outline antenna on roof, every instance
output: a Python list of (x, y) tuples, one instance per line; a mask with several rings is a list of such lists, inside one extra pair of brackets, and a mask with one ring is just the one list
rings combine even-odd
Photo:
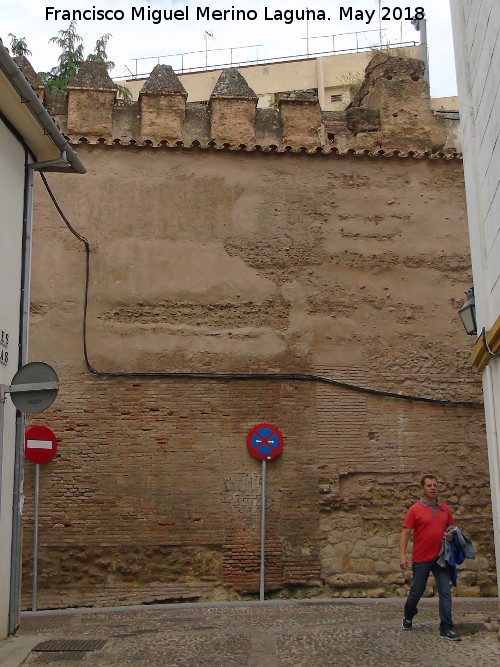
[(415, 16), (411, 21), (411, 23), (414, 27), (420, 34), (420, 42), (421, 58), (425, 65), (424, 76), (424, 80), (429, 84), (429, 60), (428, 56), (427, 33), (427, 22), (424, 14), (422, 11), (422, 16), (418, 16), (418, 18), (416, 13)]
[(309, 56), (309, 9), (310, 8), (306, 7), (306, 48), (307, 56)]
[(380, 45), (382, 48), (382, 37), (381, 18), (381, 0), (378, 0), (378, 5), (379, 25), (379, 35)]
[(205, 31), (203, 37), (204, 35), (205, 43), (205, 69), (209, 68), (208, 67), (208, 60), (207, 56), (208, 52), (207, 43), (208, 37), (212, 38), (215, 41), (217, 41), (215, 37), (214, 36), (212, 31)]

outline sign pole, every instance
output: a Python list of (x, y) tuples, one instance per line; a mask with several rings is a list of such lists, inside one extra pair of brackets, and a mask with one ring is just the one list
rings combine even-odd
[(24, 453), (27, 459), (35, 463), (34, 517), (33, 563), (32, 602), (32, 611), (36, 611), (37, 607), (37, 584), (38, 562), (38, 541), (39, 519), (40, 472), (40, 464), (48, 462), (55, 456), (57, 449), (57, 440), (55, 434), (46, 426), (41, 425), (29, 427), (25, 432), (24, 439)]
[(283, 446), (283, 436), (277, 427), (272, 424), (266, 423), (260, 423), (250, 429), (247, 435), (247, 447), (249, 452), (256, 458), (262, 462), (262, 474), (261, 523), (261, 539), (260, 562), (260, 601), (265, 601), (265, 543), (266, 521), (266, 465), (268, 460), (272, 460), (280, 454)]
[(34, 535), (33, 558), (33, 571), (32, 594), (32, 611), (37, 611), (37, 582), (38, 560), (38, 533), (39, 511), (39, 498), (40, 476), (40, 463), (35, 463), (35, 486), (34, 509)]
[(2, 502), (1, 498), (3, 471), (3, 459), (4, 437), (4, 427), (5, 405), (5, 392), (6, 386), (0, 384), (0, 517), (1, 515)]
[(261, 511), (261, 542), (260, 565), (260, 601), (264, 601), (265, 597), (265, 539), (266, 517), (266, 460), (262, 459), (262, 488)]

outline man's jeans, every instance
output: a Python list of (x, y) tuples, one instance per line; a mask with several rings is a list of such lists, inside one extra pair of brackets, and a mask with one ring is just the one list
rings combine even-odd
[(439, 599), (440, 633), (444, 633), (453, 628), (453, 624), (451, 612), (452, 603), (450, 585), (449, 569), (441, 567), (437, 564), (437, 560), (430, 561), (416, 562), (412, 564), (413, 576), (413, 583), (407, 598), (404, 609), (404, 617), (410, 621), (418, 613), (417, 606), (419, 601), (425, 590), (430, 572), (433, 573), (438, 589)]

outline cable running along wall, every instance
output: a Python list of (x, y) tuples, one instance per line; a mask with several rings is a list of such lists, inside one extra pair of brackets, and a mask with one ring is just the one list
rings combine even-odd
[(327, 384), (357, 392), (390, 398), (446, 406), (482, 408), (484, 403), (477, 401), (462, 401), (433, 398), (409, 394), (399, 393), (366, 387), (314, 374), (296, 373), (252, 373), (176, 372), (145, 372), (105, 371), (94, 368), (89, 359), (87, 340), (87, 328), (88, 300), (90, 269), (90, 245), (87, 239), (76, 231), (64, 214), (51, 189), (44, 174), (40, 172), (41, 177), (47, 191), (56, 209), (69, 230), (85, 247), (85, 280), (82, 330), (84, 359), (88, 371), (95, 375), (106, 377), (153, 378), (171, 378), (220, 381), (249, 380), (264, 380), (268, 381), (281, 380), (312, 382)]

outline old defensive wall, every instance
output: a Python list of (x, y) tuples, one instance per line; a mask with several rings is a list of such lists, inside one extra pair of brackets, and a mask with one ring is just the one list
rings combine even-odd
[[(434, 470), (458, 523), (476, 545), (478, 556), (460, 573), (458, 593), (462, 595), (496, 595), (487, 458), (479, 378), (468, 367), (469, 342), (456, 315), (471, 281), (462, 164), (446, 120), (432, 111), (420, 61), (379, 56), (368, 66), (365, 82), (345, 112), (321, 112), (314, 91), (293, 91), (277, 97), (276, 108), (256, 109), (256, 96), (237, 70), (224, 70), (207, 105), (187, 103), (184, 89), (171, 69), (158, 65), (144, 85), (137, 103), (118, 100), (113, 82), (98, 63), (86, 62), (63, 99), (46, 101), (65, 134), (76, 147), (89, 173), (76, 179), (49, 174), (47, 183), (65, 218), (61, 217), (41, 180), (36, 183), (30, 357), (55, 366), (62, 388), (55, 404), (33, 423), (46, 423), (59, 437), (58, 455), (41, 470), (39, 607), (254, 597), (259, 587), (261, 464), (246, 451), (246, 432), (260, 421), (275, 424), (285, 436), (282, 455), (267, 465), (267, 596), (404, 596), (410, 576), (399, 571), (398, 542), (403, 512), (417, 497), (420, 474)], [(33, 465), (25, 464), (24, 605), (29, 606), (32, 561)]]

